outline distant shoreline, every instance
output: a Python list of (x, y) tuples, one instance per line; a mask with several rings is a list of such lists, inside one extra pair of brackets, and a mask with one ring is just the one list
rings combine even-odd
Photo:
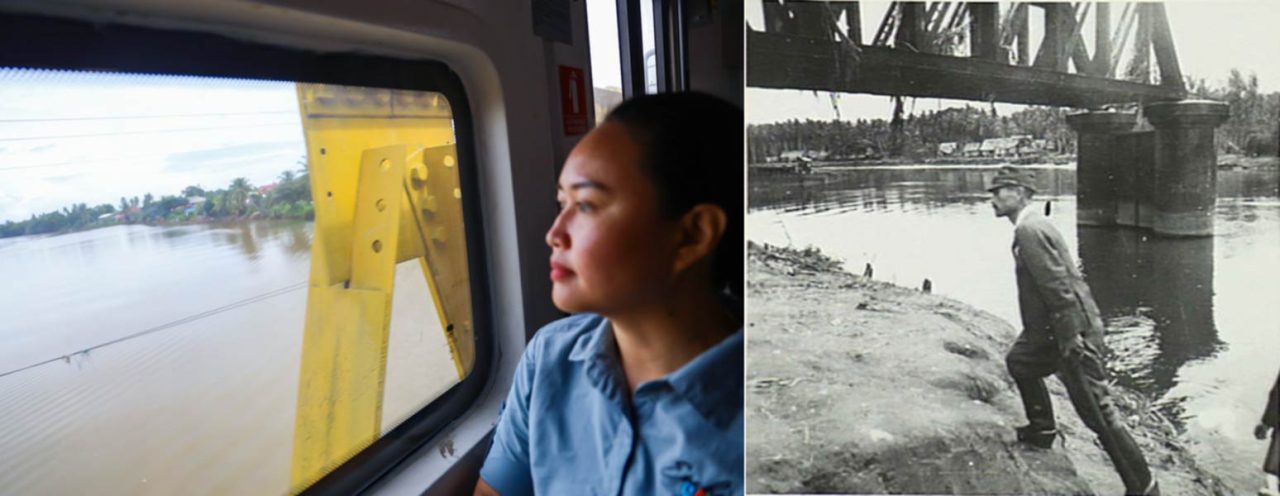
[(208, 225), (219, 226), (254, 221), (296, 221), (313, 222), (314, 218), (304, 217), (262, 217), (245, 216), (236, 218), (208, 218), (179, 221), (141, 222), (98, 224), (82, 228), (35, 234), (26, 234), (15, 236), (0, 236), (0, 239), (12, 239), (26, 237), (51, 237), (84, 232), (111, 227), (137, 225), (152, 227), (172, 227), (196, 225)]
[[(871, 159), (849, 159), (814, 161), (806, 163), (809, 167), (815, 170), (836, 167), (873, 167), (896, 166), (930, 166), (979, 167), (1015, 164), (1024, 165), (1069, 165), (1075, 162), (1075, 155), (1040, 155), (1024, 157), (939, 157), (917, 158), (902, 157)], [(801, 162), (776, 162), (766, 163), (756, 162), (748, 165), (752, 168), (793, 168), (805, 164)]]
[[(1006, 165), (1017, 165), (1029, 167), (1054, 168), (1074, 168), (1076, 164), (1075, 155), (1053, 155), (1020, 158), (1000, 157), (937, 157), (917, 159), (907, 158), (828, 160), (830, 161), (752, 163), (747, 165), (750, 170), (757, 172), (773, 172), (806, 173), (852, 169), (919, 168), (987, 168)], [(1229, 154), (1225, 154), (1217, 156), (1217, 168), (1224, 169), (1268, 170), (1280, 169), (1280, 157), (1247, 157)]]

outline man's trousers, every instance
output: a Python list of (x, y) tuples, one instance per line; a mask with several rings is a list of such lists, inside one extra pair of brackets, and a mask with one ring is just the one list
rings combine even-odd
[(1055, 373), (1065, 386), (1072, 404), (1085, 425), (1096, 434), (1124, 483), (1127, 493), (1142, 493), (1152, 481), (1149, 468), (1139, 448), (1125, 427), (1110, 397), (1106, 383), (1107, 373), (1098, 349), (1085, 339), (1080, 349), (1070, 357), (1063, 357), (1056, 342), (1047, 336), (1030, 335), (1023, 331), (1006, 357), (1008, 369), (1018, 387), (1027, 416), (1033, 428), (1048, 430), (1056, 427), (1050, 396), (1043, 379)]

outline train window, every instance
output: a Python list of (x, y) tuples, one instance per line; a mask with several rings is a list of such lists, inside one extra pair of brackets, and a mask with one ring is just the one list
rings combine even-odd
[[(64, 44), (40, 49), (42, 67), (0, 68), (0, 314), (0, 399), (0, 486), (17, 493), (181, 493), (197, 487), (215, 493), (345, 492), (369, 484), (466, 408), (486, 381), (489, 350), (483, 285), (485, 281), (466, 100), (457, 77), (437, 63), (288, 51), (206, 35), (0, 16), (0, 27), (65, 33)], [(176, 65), (170, 54), (123, 53), (140, 37), (167, 41), (164, 46), (222, 50), (231, 66)], [(95, 46), (107, 61), (86, 61), (75, 49), (78, 35), (99, 37)], [(31, 61), (19, 52), (5, 52), (0, 64)], [(87, 72), (81, 64), (113, 68), (113, 72)]]
[(645, 83), (645, 92), (649, 94), (656, 94), (659, 90), (658, 65), (659, 61), (655, 37), (655, 2), (640, 0), (641, 36), (643, 52)]
[(621, 63), (620, 61), (621, 49), (618, 31), (618, 6), (616, 0), (589, 0), (586, 5), (588, 22), (590, 54), (595, 118), (597, 124), (603, 121), (608, 112), (621, 103), (623, 97)]
[[(312, 447), (306, 441), (327, 428), (334, 410), (315, 405), (349, 400), (353, 418), (362, 407), (379, 416), (363, 420), (377, 435), (389, 430), (465, 377), (472, 362), (470, 344), (459, 345), (471, 325), (466, 255), (450, 106), (440, 93), (223, 79), (5, 70), (0, 77), (0, 98), (8, 107), (0, 124), (0, 197), (1, 273), (0, 314), (6, 315), (0, 365), (0, 397), (24, 400), (1, 429), (11, 431), (0, 477), (25, 493), (83, 493), (98, 487), (176, 492), (193, 484), (236, 492), (284, 492), (290, 472), (307, 459), (290, 452), (328, 452), (344, 440)], [(328, 379), (348, 366), (368, 368), (374, 379)], [(389, 324), (354, 321), (349, 316), (376, 314), (390, 302)], [(325, 335), (329, 330), (373, 333), (368, 344)], [(48, 438), (95, 432), (86, 443), (47, 443)], [(58, 464), (19, 470), (20, 460), (56, 459)], [(368, 230), (380, 231), (366, 251), (355, 245)], [(363, 447), (353, 435), (346, 452), (330, 455), (341, 459)], [(362, 387), (383, 388), (367, 400), (342, 397), (367, 394)], [(398, 174), (400, 181), (369, 179), (375, 174)], [(378, 242), (388, 255), (378, 274)]]

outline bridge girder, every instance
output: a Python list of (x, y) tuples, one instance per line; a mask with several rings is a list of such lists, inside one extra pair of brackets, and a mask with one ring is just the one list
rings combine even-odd
[(981, 101), (1089, 108), (1110, 104), (1181, 100), (1187, 94), (1182, 89), (1074, 74), (1033, 67), (1014, 66), (985, 60), (902, 51), (886, 47), (860, 46), (860, 59), (855, 66), (852, 60), (837, 60), (850, 54), (840, 43), (776, 34), (749, 32), (748, 37), (749, 61), (747, 75), (748, 87), (810, 90), (899, 96), (930, 97)]
[[(748, 33), (748, 86), (990, 101), (1088, 108), (1105, 104), (1178, 100), (1187, 96), (1163, 5), (1155, 3), (1116, 4), (1123, 8), (1119, 23), (1112, 28), (1110, 4), (1017, 2), (1002, 10), (992, 2), (892, 2), (870, 44), (863, 44), (856, 20), (861, 18), (858, 2), (787, 2), (765, 1), (765, 30)], [(1031, 6), (1045, 10), (1044, 36), (1034, 54), (1030, 51), (1028, 10)], [(1082, 33), (1089, 19), (1095, 31), (1092, 56)], [(1122, 54), (1131, 54), (1124, 79), (1116, 77)], [(1152, 83), (1152, 60), (1159, 70), (1159, 84)], [(842, 14), (848, 28), (837, 26)]]

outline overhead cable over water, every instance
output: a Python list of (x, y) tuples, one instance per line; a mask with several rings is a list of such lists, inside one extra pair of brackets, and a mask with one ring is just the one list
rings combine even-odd
[(286, 294), (306, 287), (308, 282), (304, 281), (211, 309), (207, 311), (191, 315), (130, 334), (64, 355), (53, 358), (1, 373), (0, 378), (61, 360), (68, 360), (73, 356), (87, 353), (94, 350), (168, 329), (172, 329), (185, 324), (213, 316), (234, 309)]

